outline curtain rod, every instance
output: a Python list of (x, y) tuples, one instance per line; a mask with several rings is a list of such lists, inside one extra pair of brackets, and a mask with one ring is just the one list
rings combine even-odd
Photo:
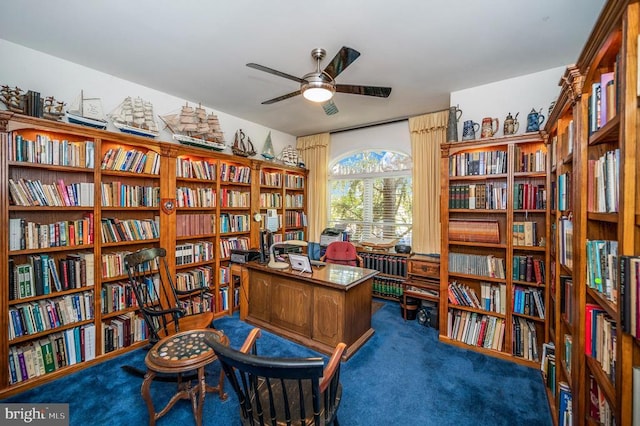
[[(400, 117), (383, 121), (369, 123), (335, 130), (329, 131), (330, 134), (334, 134), (354, 130), (358, 130), (377, 126), (382, 125), (391, 124), (407, 120), (414, 116), (403, 116), (405, 117)], [(442, 109), (424, 113), (420, 115), (446, 111), (450, 108), (448, 107)]]

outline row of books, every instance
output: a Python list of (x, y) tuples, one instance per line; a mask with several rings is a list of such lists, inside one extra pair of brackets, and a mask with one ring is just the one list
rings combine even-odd
[(23, 218), (9, 218), (9, 249), (13, 251), (18, 250), (37, 249), (55, 247), (67, 247), (80, 246), (86, 244), (93, 244), (94, 240), (93, 219), (93, 213), (84, 213), (82, 219), (62, 221), (46, 224), (28, 221)]
[(137, 316), (133, 311), (129, 313), (120, 315), (107, 321), (102, 323), (101, 337), (102, 347), (102, 353), (108, 353), (131, 345), (137, 342), (145, 340), (149, 338), (149, 332), (147, 324), (141, 317)]
[(285, 197), (285, 207), (288, 208), (304, 208), (305, 203), (305, 199), (304, 195), (300, 194), (286, 194)]
[(527, 183), (514, 183), (514, 189), (513, 208), (516, 210), (541, 210), (546, 209), (547, 199), (547, 194), (545, 184)]
[(569, 217), (561, 217), (559, 221), (559, 249), (558, 258), (561, 264), (570, 269), (573, 269), (573, 220)]
[(282, 195), (278, 193), (260, 193), (260, 208), (282, 208)]
[(540, 318), (544, 319), (545, 315), (544, 295), (540, 289), (529, 288), (527, 287), (515, 286), (513, 290), (513, 312)]
[(287, 227), (302, 227), (307, 226), (307, 216), (305, 212), (299, 211), (285, 211), (285, 223)]
[(512, 347), (513, 355), (532, 361), (539, 361), (538, 343), (537, 336), (537, 331), (534, 323), (521, 317), (512, 317), (513, 335), (513, 345)]
[(216, 163), (205, 160), (196, 160), (189, 158), (178, 157), (176, 160), (176, 178), (193, 178), (203, 180), (215, 181), (216, 177)]
[(505, 279), (505, 263), (503, 258), (499, 258), (492, 255), (478, 255), (462, 253), (449, 252), (449, 273), (458, 273), (470, 275), (482, 276)]
[(546, 168), (547, 154), (546, 150), (538, 149), (533, 152), (523, 152), (523, 148), (517, 144), (514, 148), (514, 172), (545, 172)]
[(406, 277), (407, 273), (407, 257), (402, 257), (390, 255), (365, 252), (359, 252), (358, 254), (363, 258), (363, 265), (365, 268), (377, 270), (385, 274), (394, 275), (401, 277)]
[(620, 150), (617, 149), (607, 152), (597, 159), (588, 160), (587, 200), (587, 211), (591, 212), (612, 213), (618, 212), (620, 191), (619, 192), (620, 170)]
[(616, 62), (615, 71), (605, 72), (600, 75), (599, 81), (592, 83), (591, 90), (588, 99), (588, 116), (589, 134), (593, 133), (602, 127), (616, 115), (618, 102), (617, 95), (617, 86), (616, 82), (619, 78), (616, 74), (618, 71), (617, 60)]
[(230, 266), (226, 265), (220, 265), (219, 270), (220, 274), (219, 279), (219, 284), (224, 285), (226, 285), (230, 283), (231, 277), (231, 273)]
[(22, 299), (46, 295), (70, 289), (94, 286), (94, 261), (92, 252), (79, 252), (57, 258), (46, 253), (28, 256), (26, 263), (16, 264), (14, 258), (9, 258), (8, 264), (9, 268), (9, 300)]
[(623, 331), (630, 334), (638, 340), (640, 336), (640, 256), (630, 256), (624, 255), (619, 257), (620, 278), (619, 287), (619, 300), (618, 305), (620, 310), (621, 326)]
[(10, 178), (9, 185), (10, 201), (12, 205), (23, 206), (72, 207), (78, 206), (87, 207), (94, 207), (94, 182), (81, 182), (66, 184), (63, 179), (59, 179), (56, 183), (44, 184), (39, 180), (33, 180), (21, 178), (17, 180)]
[(199, 187), (195, 188), (187, 187), (178, 187), (176, 190), (176, 207), (199, 208), (214, 208), (217, 204), (215, 188), (207, 187)]
[(449, 186), (449, 209), (485, 209), (502, 210), (506, 209), (507, 190), (506, 183), (502, 182), (488, 182), (490, 183), (467, 184), (454, 184)]
[(263, 186), (278, 187), (282, 187), (282, 173), (278, 172), (269, 172), (261, 169), (260, 174), (260, 184)]
[(505, 324), (504, 319), (489, 315), (480, 314), (475, 312), (462, 311), (453, 309), (449, 309), (448, 314), (448, 337), (454, 340), (462, 342), (472, 346), (480, 347), (500, 351), (503, 347), (505, 328)]
[(61, 368), (81, 362), (89, 361), (95, 358), (95, 324), (87, 324), (49, 335), (41, 339), (32, 341), (27, 344), (11, 346), (9, 350), (9, 379), (11, 385), (51, 373)]
[(484, 175), (503, 174), (507, 173), (507, 151), (497, 151), (469, 152), (456, 154), (449, 157), (449, 176), (461, 176)]
[(586, 355), (591, 357), (599, 363), (605, 373), (614, 384), (615, 382), (616, 358), (616, 351), (618, 328), (614, 320), (599, 305), (588, 303), (585, 306), (585, 351)]
[(177, 237), (204, 235), (210, 235), (216, 233), (216, 215), (209, 213), (203, 213), (199, 214), (178, 214), (176, 217), (176, 233)]
[(561, 211), (566, 211), (572, 209), (572, 203), (571, 201), (573, 188), (572, 181), (572, 175), (569, 171), (561, 174), (557, 178), (557, 209)]
[(250, 216), (247, 214), (241, 214), (221, 213), (219, 218), (220, 222), (220, 233), (239, 232), (250, 232)]
[(451, 281), (448, 286), (448, 299), (451, 304), (461, 306), (466, 306), (484, 310), (490, 312), (505, 313), (506, 290), (504, 285), (493, 284), (484, 282), (480, 283), (481, 296), (478, 298), (476, 291), (468, 285), (460, 283), (456, 281)]
[(571, 388), (567, 382), (561, 381), (558, 385), (559, 395), (558, 418), (558, 426), (573, 426), (573, 418), (572, 395)]
[(382, 297), (400, 299), (403, 294), (403, 280), (386, 277), (375, 276), (373, 279), (372, 290), (374, 295), (380, 296)]
[(286, 174), (284, 178), (285, 188), (292, 189), (303, 189), (305, 184), (304, 180), (305, 180), (304, 176), (296, 175)]
[(154, 151), (148, 150), (146, 153), (135, 149), (126, 149), (122, 147), (111, 148), (106, 151), (101, 162), (101, 170), (108, 170), (137, 173), (140, 174), (149, 174), (158, 175), (160, 170), (160, 155)]
[(109, 218), (101, 218), (101, 241), (105, 243), (114, 243), (126, 241), (134, 241), (155, 239), (159, 238), (159, 225), (155, 219), (129, 219)]
[(560, 307), (561, 313), (568, 324), (573, 324), (573, 321), (575, 312), (575, 302), (573, 294), (573, 283), (572, 276), (568, 275), (560, 275)]
[(82, 141), (82, 142), (63, 140), (51, 140), (48, 135), (36, 135), (35, 140), (29, 140), (17, 133), (11, 142), (9, 149), (9, 161), (23, 162), (41, 164), (85, 168), (94, 168), (94, 141)]
[(541, 362), (540, 367), (541, 371), (546, 387), (550, 389), (552, 395), (556, 395), (556, 359), (555, 344), (552, 342), (545, 342), (542, 346)]
[(121, 311), (128, 308), (137, 306), (137, 302), (131, 286), (126, 282), (112, 282), (103, 284), (100, 292), (102, 313), (105, 314)]
[(130, 185), (118, 181), (101, 183), (101, 206), (106, 207), (158, 207), (160, 200), (160, 188), (157, 186), (150, 186)]
[(251, 195), (249, 191), (243, 191), (231, 190), (224, 188), (220, 189), (221, 197), (221, 207), (250, 207), (250, 199)]
[(513, 280), (516, 281), (528, 282), (541, 284), (545, 284), (545, 265), (543, 259), (536, 258), (532, 255), (517, 255), (513, 257), (512, 269), (513, 267), (512, 276)]
[(62, 326), (78, 322), (92, 319), (94, 317), (93, 304), (94, 301), (93, 292), (85, 291), (85, 292), (67, 295), (50, 299), (47, 299), (14, 305), (9, 308), (9, 338), (10, 340), (20, 336), (31, 335), (49, 330), (53, 330)]
[(214, 275), (212, 266), (199, 266), (199, 267), (186, 271), (181, 271), (176, 274), (175, 282), (175, 286), (178, 291), (187, 291), (198, 290), (204, 288), (209, 288), (213, 283), (213, 277)]
[(608, 401), (604, 392), (599, 385), (596, 379), (591, 375), (589, 375), (589, 416), (599, 422), (598, 424), (605, 426), (611, 426), (616, 424), (614, 413)]
[(196, 263), (214, 260), (214, 243), (209, 241), (199, 241), (197, 242), (189, 242), (176, 245), (175, 253), (176, 265), (186, 265), (192, 263)]
[(225, 258), (229, 258), (231, 254), (231, 250), (248, 250), (250, 246), (250, 241), (248, 237), (231, 237), (227, 238), (221, 238), (220, 243), (220, 250), (219, 255), (221, 259)]
[(500, 240), (499, 223), (495, 220), (473, 219), (452, 219), (449, 221), (448, 232), (448, 238), (452, 241), (477, 242), (499, 244)]
[[(284, 239), (285, 241), (292, 240), (305, 240), (305, 235), (304, 231), (299, 230), (297, 231), (286, 231), (284, 235)], [(275, 235), (273, 237), (275, 242), (279, 241), (279, 236)]]
[(595, 290), (604, 296), (608, 300), (617, 303), (618, 297), (618, 275), (619, 271), (618, 262), (618, 241), (614, 240), (586, 240), (586, 261), (587, 271), (586, 278), (587, 286)]
[(512, 228), (512, 242), (514, 246), (538, 246), (537, 233), (537, 223), (533, 221), (514, 221)]
[(220, 178), (222, 182), (240, 183), (249, 184), (251, 183), (251, 168), (247, 166), (241, 166), (232, 164), (222, 163), (220, 165)]
[(192, 315), (205, 312), (215, 311), (215, 308), (212, 294), (208, 292), (204, 292), (201, 297), (198, 292), (198, 295), (181, 300), (178, 302), (180, 307), (185, 313), (185, 315)]
[(236, 287), (233, 288), (233, 293), (231, 294), (232, 298), (230, 298), (230, 287), (224, 287), (219, 290), (221, 302), (221, 310), (224, 311), (229, 309), (238, 307), (240, 303), (240, 288)]

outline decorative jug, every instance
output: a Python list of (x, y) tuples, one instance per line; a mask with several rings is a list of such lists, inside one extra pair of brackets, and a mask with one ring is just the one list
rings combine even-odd
[(511, 113), (509, 111), (508, 115), (504, 121), (503, 130), (503, 132), (505, 136), (512, 135), (516, 134), (519, 128), (519, 123), (517, 119), (519, 112), (514, 116), (516, 117), (512, 117)]
[(489, 138), (494, 136), (497, 132), (499, 128), (499, 122), (498, 118), (485, 117), (482, 121), (481, 132), (481, 138)]
[(476, 133), (480, 128), (480, 124), (475, 122), (472, 120), (468, 120), (464, 122), (463, 127), (463, 133), (462, 140), (464, 141), (468, 140), (472, 140), (476, 138)]
[(527, 127), (526, 132), (532, 132), (539, 131), (541, 124), (545, 121), (545, 116), (541, 114), (542, 108), (539, 113), (534, 109), (528, 114), (527, 119)]
[(454, 106), (449, 108), (449, 115), (447, 129), (447, 142), (458, 142), (458, 122), (462, 114), (462, 110), (457, 107), (459, 106)]

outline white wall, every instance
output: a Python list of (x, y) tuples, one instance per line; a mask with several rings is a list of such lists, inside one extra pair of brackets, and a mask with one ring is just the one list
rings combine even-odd
[[(30, 90), (40, 92), (42, 96), (52, 96), (67, 103), (67, 108), (84, 89), (85, 96), (101, 98), (105, 114), (110, 112), (127, 96), (140, 97), (153, 103), (155, 115), (175, 112), (187, 101), (191, 104), (198, 104), (198, 100), (186, 100), (143, 86), (40, 52), (0, 39), (0, 58), (4, 58), (0, 67), (0, 84), (19, 87), (25, 91)], [(209, 108), (208, 109), (218, 116), (227, 145), (231, 145), (236, 131), (240, 128), (250, 138), (258, 153), (260, 153), (270, 128)], [(296, 140), (295, 136), (278, 131), (272, 130), (272, 141), (276, 155), (287, 145), (295, 146)], [(172, 134), (167, 130), (163, 130), (157, 140), (172, 141)], [(120, 132), (110, 123), (108, 129), (116, 132)], [(156, 119), (160, 128), (165, 127), (160, 119)], [(6, 109), (4, 105), (0, 103), (0, 108)], [(224, 151), (231, 154), (230, 148)]]
[(411, 149), (408, 122), (407, 120), (397, 122), (335, 133), (331, 135), (331, 143), (329, 153), (330, 162), (337, 158), (349, 153), (361, 152), (366, 149), (382, 149), (398, 151), (411, 156)]
[[(564, 66), (463, 90), (452, 92), (450, 98), (450, 105), (459, 107), (463, 112), (458, 125), (458, 140), (462, 140), (462, 129), (464, 121), (471, 120), (481, 124), (484, 117), (499, 118), (499, 130), (495, 136), (499, 137), (503, 136), (503, 122), (509, 112), (514, 116), (519, 113), (518, 117), (519, 127), (517, 134), (525, 133), (527, 125), (527, 115), (534, 109), (545, 116), (545, 120), (542, 124), (541, 128), (545, 126), (550, 104), (555, 101), (560, 92), (559, 82), (566, 68)], [(480, 137), (479, 132), (476, 137)]]

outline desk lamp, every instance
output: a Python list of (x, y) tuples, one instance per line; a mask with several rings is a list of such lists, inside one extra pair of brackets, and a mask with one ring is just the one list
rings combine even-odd
[(307, 246), (307, 242), (300, 240), (287, 240), (289, 241), (274, 242), (270, 247), (270, 257), (267, 267), (275, 269), (285, 269), (289, 267), (289, 263), (285, 262), (281, 262), (276, 260), (274, 249), (276, 246), (285, 245)]

